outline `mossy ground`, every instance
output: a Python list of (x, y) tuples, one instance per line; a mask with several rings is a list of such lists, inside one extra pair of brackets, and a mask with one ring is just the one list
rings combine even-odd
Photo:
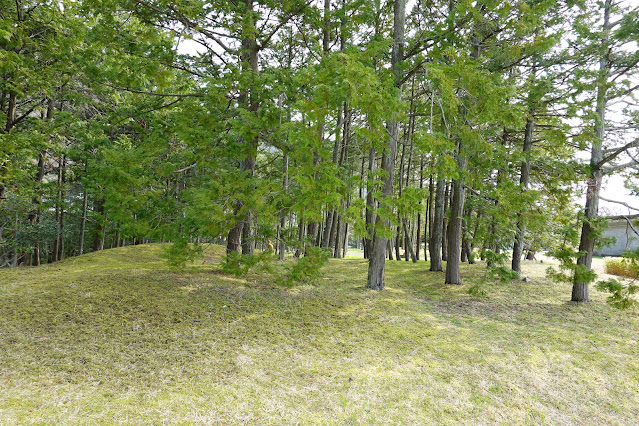
[(636, 311), (615, 311), (604, 303), (605, 296), (592, 289), (594, 301), (583, 305), (569, 304), (570, 287), (546, 282), (538, 264), (525, 264), (531, 282), (486, 283), (488, 297), (474, 298), (466, 290), (484, 275), (483, 265), (464, 266), (465, 286), (444, 286), (442, 273), (428, 273), (428, 263), (387, 262), (387, 289), (383, 293), (364, 290), (367, 268), (364, 259), (330, 260), (324, 277), (313, 285), (279, 288), (272, 277), (254, 274), (242, 279), (218, 273), (221, 247), (207, 249), (207, 262), (172, 273), (161, 259), (161, 244), (106, 250), (42, 267), (0, 270), (0, 424), (222, 423), (389, 424), (395, 423), (482, 424), (552, 423), (557, 424), (636, 424), (639, 420), (639, 319)]

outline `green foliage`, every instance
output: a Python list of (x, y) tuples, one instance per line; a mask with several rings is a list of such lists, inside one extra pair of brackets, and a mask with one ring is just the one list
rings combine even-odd
[(639, 306), (639, 303), (634, 296), (635, 294), (639, 294), (639, 286), (636, 282), (626, 283), (611, 278), (607, 280), (598, 281), (596, 287), (599, 291), (611, 293), (611, 295), (607, 298), (607, 302), (612, 306), (618, 309), (627, 309), (632, 307)]
[(597, 275), (592, 269), (588, 269), (585, 265), (578, 264), (577, 261), (584, 253), (576, 250), (566, 244), (563, 244), (554, 250), (549, 252), (549, 255), (557, 259), (560, 262), (559, 271), (550, 266), (546, 271), (547, 277), (555, 282), (571, 283), (578, 282), (589, 284), (595, 281)]
[(636, 281), (639, 276), (639, 250), (634, 251), (628, 251), (624, 253), (622, 259), (606, 259), (605, 267), (606, 273), (629, 277), (633, 281), (620, 281), (613, 278), (597, 282), (597, 289), (612, 294), (607, 298), (607, 302), (612, 306), (619, 309), (627, 309), (635, 306), (639, 306), (639, 302), (634, 295), (639, 293), (639, 283)]
[(278, 283), (283, 286), (290, 287), (298, 283), (310, 283), (322, 276), (321, 268), (326, 264), (330, 256), (330, 252), (324, 248), (316, 247), (308, 247), (304, 256), (297, 260), (294, 264), (286, 266), (286, 273), (278, 279)]
[(517, 272), (513, 271), (510, 267), (506, 266), (506, 262), (508, 261), (510, 253), (504, 252), (496, 253), (495, 251), (488, 249), (484, 249), (482, 253), (487, 263), (487, 276), (500, 281), (498, 282), (504, 283), (508, 282), (519, 277)]
[(197, 243), (191, 244), (190, 245), (186, 239), (178, 239), (164, 249), (163, 257), (167, 260), (168, 265), (173, 269), (180, 270), (185, 268), (187, 261), (192, 263), (197, 259), (203, 257), (203, 246)]
[(481, 281), (477, 283), (468, 288), (467, 293), (475, 297), (486, 297), (488, 296), (488, 292), (486, 291), (485, 287)]
[(273, 272), (272, 266), (274, 261), (276, 258), (273, 252), (270, 250), (251, 255), (241, 254), (237, 252), (231, 252), (226, 254), (220, 266), (220, 270), (225, 273), (237, 276), (244, 276), (251, 272), (256, 272), (263, 271), (271, 273)]

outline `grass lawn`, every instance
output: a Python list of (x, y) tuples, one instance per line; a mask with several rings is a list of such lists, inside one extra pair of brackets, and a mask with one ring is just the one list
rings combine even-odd
[(147, 245), (103, 251), (36, 268), (0, 270), (0, 424), (224, 423), (385, 424), (393, 423), (488, 424), (635, 424), (639, 423), (639, 317), (636, 311), (617, 311), (604, 304), (605, 295), (591, 289), (594, 302), (583, 305), (569, 304), (570, 287), (549, 283), (543, 276), (544, 265), (524, 263), (530, 282), (486, 283), (487, 297), (472, 297), (466, 290), (484, 274), (483, 265), (464, 266), (465, 286), (444, 286), (442, 273), (430, 273), (426, 262), (387, 261), (387, 290), (379, 293), (364, 289), (368, 264), (362, 259), (331, 260), (317, 284), (286, 288), (278, 287), (271, 277), (254, 274), (242, 279), (221, 274), (217, 267), (223, 248), (210, 247), (206, 264), (191, 266), (183, 272), (170, 272), (160, 257), (162, 245)]

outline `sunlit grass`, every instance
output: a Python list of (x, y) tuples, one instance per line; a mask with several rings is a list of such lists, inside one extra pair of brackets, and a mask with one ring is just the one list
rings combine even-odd
[(428, 262), (388, 261), (386, 291), (379, 293), (365, 290), (367, 263), (361, 258), (329, 261), (325, 275), (313, 285), (279, 288), (273, 278), (255, 274), (240, 278), (224, 275), (217, 271), (223, 248), (208, 247), (206, 263), (197, 262), (182, 272), (171, 272), (161, 260), (161, 244), (106, 250), (42, 267), (0, 271), (0, 423), (91, 424), (102, 423), (365, 423), (369, 424), (410, 423), (526, 423), (633, 424), (639, 417), (639, 324), (636, 311), (617, 312), (604, 303), (605, 296), (592, 289), (594, 301), (584, 305), (569, 304), (570, 287), (546, 282), (542, 264), (524, 263), (524, 272), (532, 281), (501, 284), (489, 280), (483, 286), (489, 296), (475, 299), (466, 292), (469, 286), (485, 278), (483, 265), (463, 265), (464, 286), (444, 286), (442, 273), (428, 273)]

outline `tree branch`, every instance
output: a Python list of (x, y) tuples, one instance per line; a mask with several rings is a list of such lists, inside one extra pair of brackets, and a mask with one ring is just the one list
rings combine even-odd
[(615, 149), (609, 154), (596, 164), (595, 168), (599, 169), (607, 163), (613, 160), (621, 154), (631, 148), (639, 146), (639, 138), (638, 138), (619, 148)]
[(631, 222), (629, 218), (625, 216), (622, 216), (626, 221), (629, 226), (634, 233), (639, 236), (639, 232), (635, 229)]
[(607, 199), (603, 197), (599, 196), (600, 199), (607, 202), (618, 204), (622, 205), (632, 210), (639, 211), (639, 208), (636, 208), (631, 206), (624, 202), (620, 201), (613, 200)]
[(271, 31), (264, 39), (261, 43), (258, 43), (258, 48), (261, 50), (267, 47), (269, 42), (275, 34), (295, 16), (302, 12), (306, 7), (311, 4), (313, 0), (308, 0), (307, 2), (299, 7), (295, 10), (290, 13), (275, 26)]
[(117, 90), (125, 91), (133, 93), (154, 96), (169, 97), (186, 98), (191, 97), (200, 98), (205, 97), (205, 93), (188, 93), (184, 94), (168, 93), (161, 93), (149, 91), (135, 90), (136, 89), (125, 88), (109, 84), (107, 83), (103, 83), (106, 85)]

